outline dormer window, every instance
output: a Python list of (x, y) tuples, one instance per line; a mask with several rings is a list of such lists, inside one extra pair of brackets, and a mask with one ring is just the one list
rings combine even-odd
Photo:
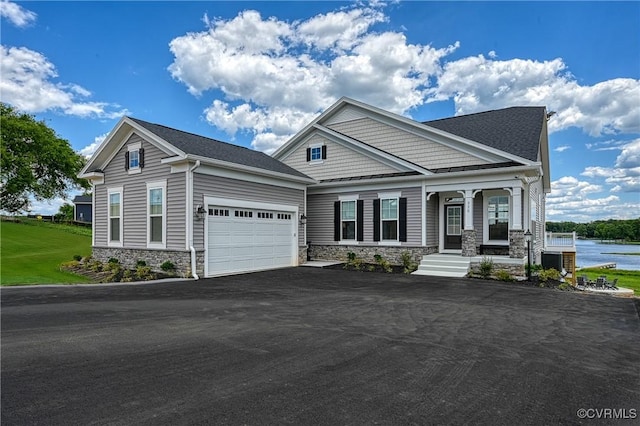
[(327, 158), (327, 145), (312, 145), (307, 148), (306, 157), (307, 155), (307, 162), (312, 163), (320, 163)]
[(125, 154), (125, 168), (129, 174), (140, 173), (142, 168), (144, 167), (144, 150), (142, 147), (140, 142), (134, 143), (127, 146), (127, 151)]

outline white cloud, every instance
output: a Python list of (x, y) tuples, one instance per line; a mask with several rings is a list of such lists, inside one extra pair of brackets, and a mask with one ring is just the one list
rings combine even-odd
[(95, 152), (100, 145), (106, 138), (108, 136), (108, 132), (99, 136), (95, 137), (94, 142), (89, 145), (86, 146), (79, 151), (80, 154), (86, 158), (90, 158)]
[(442, 74), (438, 76), (437, 87), (430, 90), (431, 101), (454, 98), (457, 115), (512, 106), (541, 105), (558, 113), (549, 122), (550, 132), (566, 129), (570, 127), (578, 127), (593, 136), (612, 133), (640, 133), (640, 80), (628, 78), (619, 78), (600, 82), (591, 86), (580, 85), (567, 70), (567, 66), (560, 57), (549, 61), (540, 61), (517, 59), (499, 61), (479, 55), (474, 57), (468, 57), (444, 64)]
[[(253, 147), (273, 145), (257, 141), (260, 135), (274, 134), (277, 138), (265, 137), (260, 140), (280, 140), (279, 135), (293, 134), (300, 129), (298, 117), (314, 116), (342, 96), (348, 96), (403, 115), (426, 102), (454, 100), (457, 115), (517, 105), (542, 105), (558, 113), (549, 122), (550, 133), (575, 126), (592, 135), (640, 132), (640, 79), (619, 78), (582, 86), (572, 75), (561, 57), (544, 61), (514, 58), (498, 60), (497, 52), (447, 61), (447, 57), (459, 47), (458, 41), (442, 48), (408, 42), (403, 32), (377, 31), (376, 25), (388, 21), (381, 4), (356, 5), (292, 22), (284, 21), (275, 17), (263, 18), (257, 11), (247, 10), (228, 20), (203, 18), (208, 28), (204, 31), (189, 33), (171, 40), (169, 47), (175, 59), (168, 69), (174, 79), (184, 84), (193, 96), (202, 96), (209, 91), (221, 92), (225, 101), (215, 101), (204, 111), (207, 121), (234, 135), (237, 131), (254, 133)], [(273, 113), (294, 117), (272, 119)], [(283, 127), (274, 130), (275, 122)]]
[(24, 8), (17, 4), (13, 2), (6, 0), (0, 0), (0, 16), (7, 19), (14, 25), (18, 27), (25, 27), (35, 22), (37, 14)]
[(559, 152), (563, 152), (571, 148), (571, 146), (567, 145), (562, 145), (564, 146), (559, 146), (554, 149), (554, 151)]
[(610, 192), (640, 193), (640, 139), (636, 139), (627, 143), (621, 147), (621, 152), (618, 156), (615, 163), (615, 167), (590, 166), (585, 169), (581, 175), (593, 179), (601, 179), (606, 184), (611, 186)]
[(270, 151), (287, 136), (297, 132), (322, 110), (342, 96), (349, 96), (398, 113), (403, 113), (424, 103), (426, 88), (430, 86), (430, 78), (440, 71), (440, 60), (458, 48), (458, 43), (439, 49), (427, 45), (409, 44), (403, 34), (394, 32), (373, 33), (372, 26), (387, 19), (378, 8), (354, 8), (317, 15), (303, 21), (287, 22), (273, 18), (263, 19), (257, 11), (244, 11), (229, 20), (203, 18), (209, 27), (207, 31), (187, 34), (170, 41), (170, 49), (175, 57), (168, 69), (175, 80), (184, 83), (192, 95), (201, 96), (208, 90), (220, 90), (227, 101), (214, 101), (205, 111), (206, 120), (233, 135), (239, 131), (254, 133), (253, 147)]
[(128, 113), (127, 109), (119, 109), (118, 105), (83, 100), (91, 95), (90, 91), (76, 84), (55, 83), (53, 80), (58, 76), (55, 67), (46, 57), (39, 53), (23, 47), (19, 48), (0, 46), (0, 90), (1, 100), (24, 112), (35, 113), (50, 110), (58, 110), (66, 114), (80, 117), (117, 118)]
[(622, 202), (619, 196), (607, 193), (602, 186), (580, 180), (571, 176), (566, 176), (552, 182), (552, 192), (547, 196), (546, 207), (547, 221), (565, 221), (586, 222), (598, 219), (614, 217), (619, 218), (632, 218), (637, 217), (637, 212), (640, 207), (640, 199), (635, 203)]

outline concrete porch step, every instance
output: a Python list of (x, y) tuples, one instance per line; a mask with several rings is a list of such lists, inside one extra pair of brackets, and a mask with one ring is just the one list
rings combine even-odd
[(424, 256), (417, 269), (413, 274), (418, 275), (454, 277), (463, 277), (468, 274), (470, 266), (470, 258), (459, 256), (461, 255), (435, 254)]

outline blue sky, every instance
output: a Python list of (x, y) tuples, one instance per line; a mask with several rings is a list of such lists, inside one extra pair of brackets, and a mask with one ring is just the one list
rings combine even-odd
[[(271, 153), (319, 113), (344, 95), (421, 121), (517, 105), (542, 105), (558, 113), (549, 121), (552, 191), (547, 200), (547, 220), (586, 222), (599, 219), (640, 217), (640, 2), (232, 2), (13, 2), (2, 0), (0, 100), (44, 120), (83, 155), (90, 155), (124, 114)], [(46, 203), (34, 202), (32, 211), (44, 214), (55, 213), (64, 199)]]

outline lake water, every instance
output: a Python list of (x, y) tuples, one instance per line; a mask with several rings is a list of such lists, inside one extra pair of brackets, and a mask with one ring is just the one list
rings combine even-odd
[(603, 244), (596, 241), (588, 240), (577, 240), (576, 245), (577, 249), (576, 260), (577, 267), (586, 267), (600, 264), (613, 262), (617, 264), (617, 269), (630, 270), (640, 270), (640, 256), (634, 255), (629, 255), (609, 254), (612, 253), (636, 253), (640, 252), (640, 245), (607, 244)]

